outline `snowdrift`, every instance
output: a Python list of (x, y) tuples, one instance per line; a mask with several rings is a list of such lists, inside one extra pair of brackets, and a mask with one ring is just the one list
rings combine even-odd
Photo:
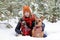
[[(44, 31), (47, 35), (47, 37), (45, 38), (36, 38), (28, 36), (22, 36), (20, 35), (16, 37), (15, 35), (16, 33), (15, 32), (15, 28), (18, 22), (18, 19), (9, 19), (9, 23), (7, 20), (5, 21), (0, 21), (0, 40), (60, 40), (60, 21), (59, 21), (55, 23), (51, 23), (46, 20), (44, 20), (45, 26), (45, 31)], [(8, 23), (14, 28), (10, 28), (10, 29), (5, 27), (8, 25), (2, 23)]]

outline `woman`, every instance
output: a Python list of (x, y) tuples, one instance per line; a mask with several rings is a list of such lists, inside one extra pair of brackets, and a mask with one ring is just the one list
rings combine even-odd
[[(19, 21), (15, 29), (16, 33), (18, 33), (18, 34), (22, 34), (22, 35), (24, 34), (24, 35), (30, 35), (31, 36), (31, 31), (33, 28), (35, 24), (35, 16), (31, 12), (30, 8), (29, 8), (29, 6), (27, 6), (27, 5), (23, 6), (23, 17)], [(23, 21), (25, 21), (25, 23), (28, 29), (30, 30), (29, 32), (25, 31), (26, 30), (22, 24)], [(27, 34), (24, 34), (24, 33), (27, 33)], [(24, 31), (23, 29), (25, 29)], [(30, 32), (30, 33), (29, 33)]]

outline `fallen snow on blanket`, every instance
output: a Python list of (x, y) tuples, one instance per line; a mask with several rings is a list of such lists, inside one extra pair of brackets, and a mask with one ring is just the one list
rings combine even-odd
[[(45, 38), (36, 38), (28, 36), (22, 36), (20, 35), (16, 37), (15, 35), (16, 33), (15, 32), (15, 28), (18, 22), (18, 21), (17, 17), (16, 19), (10, 19), (9, 22), (7, 20), (5, 21), (0, 21), (0, 40), (60, 40), (60, 21), (59, 21), (55, 23), (51, 23), (46, 20), (44, 20), (45, 25), (45, 29), (44, 33), (48, 34), (47, 35), (47, 37)], [(9, 28), (11, 29), (7, 28), (6, 29), (6, 24), (3, 24), (4, 23), (9, 23), (12, 27), (13, 25), (13, 28)], [(2, 24), (1, 24), (1, 23), (2, 23)]]

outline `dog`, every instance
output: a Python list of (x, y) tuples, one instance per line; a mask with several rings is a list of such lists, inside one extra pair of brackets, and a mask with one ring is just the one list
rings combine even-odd
[(44, 34), (44, 32), (42, 30), (42, 23), (38, 18), (37, 23), (33, 29), (32, 32), (32, 37), (38, 37), (43, 38)]

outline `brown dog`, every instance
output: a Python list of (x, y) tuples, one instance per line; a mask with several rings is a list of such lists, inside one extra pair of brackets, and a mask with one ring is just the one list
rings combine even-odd
[(44, 32), (42, 32), (42, 21), (41, 23), (39, 19), (37, 25), (33, 28), (32, 32), (32, 36), (35, 37), (39, 37), (43, 38)]

